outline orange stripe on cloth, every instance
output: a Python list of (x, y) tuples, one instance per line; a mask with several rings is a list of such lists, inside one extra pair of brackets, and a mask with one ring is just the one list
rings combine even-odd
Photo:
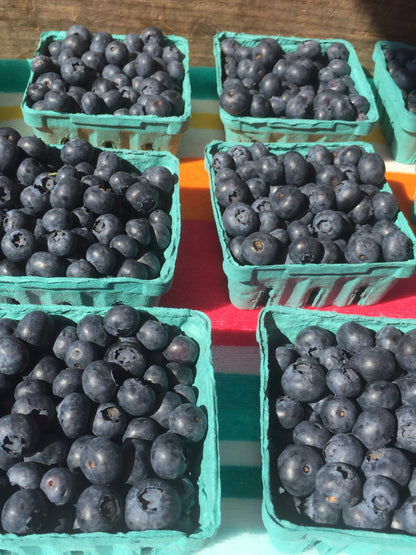
[(386, 172), (386, 179), (390, 186), (394, 195), (398, 201), (400, 209), (407, 219), (412, 230), (416, 233), (416, 224), (413, 220), (414, 204), (414, 200), (416, 188), (416, 174), (412, 174), (391, 172)]
[(204, 165), (204, 159), (187, 159), (182, 159), (180, 163), (180, 187), (181, 209), (181, 219), (202, 220), (213, 221), (213, 216), (210, 198), (209, 187), (209, 177)]

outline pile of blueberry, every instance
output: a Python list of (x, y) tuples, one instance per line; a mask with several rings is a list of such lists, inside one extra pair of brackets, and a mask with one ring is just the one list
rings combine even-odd
[(30, 66), (34, 74), (34, 80), (28, 87), (26, 100), (30, 107), (37, 110), (51, 110), (57, 112), (81, 112), (91, 115), (95, 114), (177, 116), (183, 114), (184, 102), (182, 95), (182, 87), (185, 71), (183, 61), (184, 55), (157, 27), (151, 26), (144, 29), (141, 34), (129, 33), (123, 40), (115, 39), (110, 33), (103, 31), (92, 34), (83, 25), (73, 25), (66, 32), (66, 38), (53, 40), (44, 45), (44, 49), (32, 59)]
[(294, 150), (278, 155), (272, 153), (267, 145), (255, 141), (249, 146), (237, 144), (225, 150), (218, 150), (212, 157), (212, 167), (215, 173), (214, 183), (216, 199), (221, 209), (223, 225), (228, 237), (230, 250), (235, 260), (242, 265), (300, 264), (315, 263), (346, 263), (356, 264), (383, 261), (403, 261), (412, 257), (412, 241), (394, 224), (399, 208), (395, 197), (389, 192), (380, 190), (385, 183), (385, 165), (379, 154), (366, 152), (359, 144), (353, 144), (333, 149), (317, 144), (310, 146), (305, 156)]
[(81, 278), (100, 277), (125, 277), (141, 279), (152, 279), (158, 277), (164, 260), (164, 251), (171, 241), (171, 217), (172, 191), (177, 177), (167, 168), (157, 165), (148, 167), (141, 172), (112, 151), (101, 151), (82, 139), (69, 140), (61, 149), (48, 146), (40, 139), (34, 136), (22, 137), (12, 128), (0, 128), (0, 215), (1, 219), (0, 246), (0, 275), (12, 276), (29, 275), (44, 277), (64, 276)]
[(223, 84), (223, 90), (220, 96), (220, 105), (228, 113), (235, 116), (247, 116), (259, 118), (276, 118), (355, 121), (366, 120), (370, 105), (368, 99), (358, 92), (350, 75), (349, 52), (345, 45), (339, 42), (331, 43), (323, 53), (319, 40), (306, 40), (299, 43), (294, 51), (284, 52), (282, 47), (275, 38), (262, 38), (254, 47), (242, 45), (234, 37), (221, 40), (221, 57)]
[(37, 310), (28, 313), (19, 320), (0, 318), (0, 451), (1, 525), (3, 532), (19, 534), (54, 532), (84, 532), (171, 529), (192, 532), (198, 524), (198, 490), (196, 482), (207, 424), (206, 409), (197, 405), (198, 392), (194, 383), (199, 346), (195, 340), (147, 313), (139, 311), (127, 305), (116, 305), (103, 316), (95, 314), (85, 315), (78, 323)]
[(416, 113), (416, 48), (408, 46), (404, 46), (399, 48), (388, 48), (384, 49), (384, 53), (387, 69), (396, 84), (402, 92), (406, 107), (411, 113)]
[[(416, 535), (416, 340), (416, 329), (404, 333), (394, 326), (385, 324), (377, 333), (367, 326), (349, 320), (338, 327), (336, 334), (316, 324), (301, 329), (292, 343), (280, 344), (275, 348), (270, 375), (274, 382), (271, 395), (271, 438), (276, 454), (271, 471), (275, 482), (275, 493), (281, 486), (297, 512), (318, 524), (377, 530), (398, 529)], [(279, 472), (277, 484), (274, 467)]]

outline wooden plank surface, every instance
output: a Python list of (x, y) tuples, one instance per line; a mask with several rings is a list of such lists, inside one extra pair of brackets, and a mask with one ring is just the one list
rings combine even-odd
[(31, 58), (42, 30), (66, 30), (71, 24), (82, 23), (92, 31), (104, 30), (114, 33), (140, 32), (144, 27), (151, 24), (159, 26), (165, 34), (176, 34), (186, 37), (190, 42), (191, 65), (213, 66), (214, 62), (212, 51), (212, 38), (216, 31), (229, 31), (314, 38), (342, 38), (351, 42), (356, 49), (362, 65), (371, 73), (373, 69), (372, 54), (375, 42), (382, 39), (399, 40), (415, 45), (416, 11), (414, 3), (408, 0), (254, 0), (247, 1), (229, 0), (185, 0), (181, 2), (172, 0), (0, 0), (0, 34), (1, 58)]

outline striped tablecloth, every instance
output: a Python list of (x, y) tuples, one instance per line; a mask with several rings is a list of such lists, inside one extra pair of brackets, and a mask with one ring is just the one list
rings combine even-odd
[[(217, 386), (221, 465), (222, 501), (222, 524), (216, 536), (200, 551), (205, 554), (251, 553), (256, 552), (266, 555), (276, 553), (262, 524), (261, 513), (262, 494), (259, 415), (259, 351), (255, 336), (258, 312), (238, 310), (231, 305), (228, 298), (226, 279), (222, 269), (222, 258), (210, 204), (208, 175), (204, 168), (203, 154), (205, 145), (212, 140), (224, 140), (224, 134), (218, 113), (218, 101), (215, 84), (214, 68), (191, 68), (192, 110), (190, 128), (185, 134), (179, 147), (182, 229), (178, 258), (172, 289), (161, 298), (160, 306), (185, 307), (200, 310), (207, 314), (212, 324), (213, 361)], [(28, 74), (28, 64), (26, 60), (2, 61), (0, 63), (0, 126), (12, 126), (22, 134), (31, 134), (31, 130), (23, 121), (19, 105)], [(376, 128), (371, 135), (366, 138), (385, 159), (388, 179), (403, 211), (410, 222), (416, 183), (414, 167), (396, 163), (392, 159), (380, 129)], [(403, 280), (379, 304), (366, 307), (331, 308), (342, 313), (405, 318), (416, 317), (416, 279)]]

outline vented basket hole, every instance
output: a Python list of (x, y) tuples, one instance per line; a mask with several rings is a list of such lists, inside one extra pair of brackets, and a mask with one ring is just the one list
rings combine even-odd
[(70, 139), (67, 137), (65, 137), (60, 140), (60, 144), (63, 145), (67, 143)]
[(150, 143), (145, 143), (143, 146), (143, 150), (153, 150), (153, 143), (149, 142)]
[(312, 306), (316, 298), (320, 292), (321, 290), (320, 288), (316, 288), (312, 290), (311, 290), (307, 299), (304, 305), (305, 306)]
[(352, 299), (351, 304), (355, 304), (359, 303), (359, 302), (366, 291), (366, 286), (362, 286), (364, 287), (360, 287), (355, 290), (352, 295)]
[(111, 141), (105, 141), (102, 143), (102, 147), (107, 148), (114, 148), (114, 143)]

